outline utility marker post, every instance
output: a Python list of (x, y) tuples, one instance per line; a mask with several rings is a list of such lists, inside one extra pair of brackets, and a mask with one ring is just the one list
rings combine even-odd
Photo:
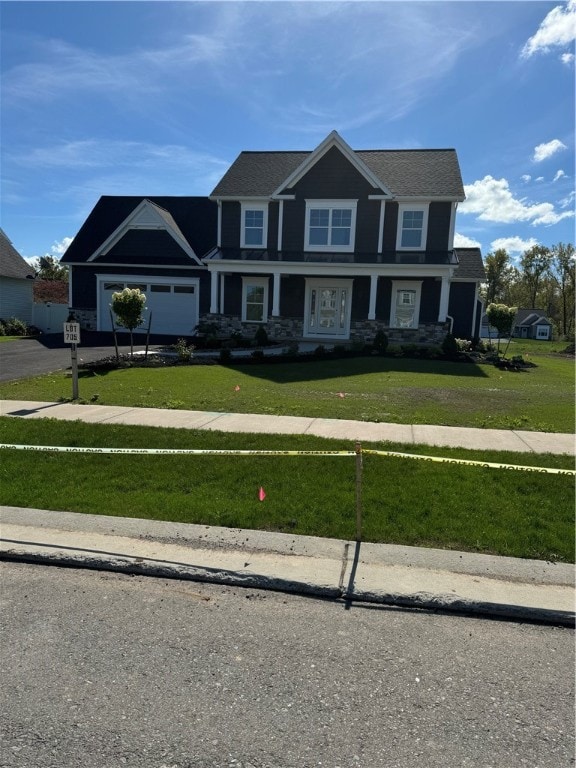
[(361, 443), (357, 442), (355, 445), (356, 459), (356, 541), (361, 543), (362, 537), (362, 472), (363, 468), (362, 451)]
[(77, 343), (80, 343), (80, 325), (76, 322), (64, 322), (64, 342), (71, 344), (72, 381), (72, 399), (75, 400), (79, 399), (78, 381)]

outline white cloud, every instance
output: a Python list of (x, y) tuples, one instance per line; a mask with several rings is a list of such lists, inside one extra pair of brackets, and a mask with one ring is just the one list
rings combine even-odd
[(454, 248), (466, 248), (481, 247), (481, 242), (477, 241), (472, 238), (462, 235), (458, 233), (455, 233), (454, 238)]
[(560, 56), (560, 60), (565, 64), (569, 66), (573, 63), (575, 59), (575, 55), (571, 53), (564, 53)]
[(512, 237), (499, 238), (491, 242), (491, 246), (490, 249), (492, 252), (499, 249), (504, 249), (508, 254), (512, 256), (520, 254), (532, 247), (539, 244), (535, 238), (531, 238), (527, 240), (523, 240), (517, 236)]
[(536, 162), (540, 162), (549, 158), (559, 151), (567, 149), (566, 145), (558, 139), (553, 139), (551, 141), (537, 145), (534, 150), (533, 161)]
[(568, 211), (561, 213), (556, 212), (552, 203), (544, 203), (530, 204), (524, 199), (518, 199), (513, 196), (506, 179), (495, 179), (488, 174), (482, 179), (464, 187), (466, 196), (466, 200), (459, 205), (458, 212), (476, 214), (480, 220), (500, 223), (529, 222), (534, 226), (555, 224), (563, 219), (575, 216), (573, 211)]
[(73, 239), (72, 237), (65, 237), (60, 241), (55, 241), (50, 249), (50, 255), (60, 258), (65, 252), (71, 243)]
[(559, 169), (556, 173), (553, 180), (555, 182), (566, 175), (564, 171), (561, 169)]
[(520, 178), (526, 183), (530, 182), (532, 177), (530, 175), (526, 174), (525, 174)]
[(567, 197), (558, 202), (561, 208), (566, 208), (574, 204), (576, 197), (576, 191), (572, 190)]
[(542, 176), (540, 176), (535, 179), (536, 182), (542, 182), (544, 181), (544, 177)]
[(549, 52), (551, 47), (566, 46), (576, 39), (576, 0), (569, 0), (565, 7), (559, 5), (547, 14), (536, 33), (527, 41), (521, 52), (521, 58), (527, 58), (540, 51), (544, 53)]

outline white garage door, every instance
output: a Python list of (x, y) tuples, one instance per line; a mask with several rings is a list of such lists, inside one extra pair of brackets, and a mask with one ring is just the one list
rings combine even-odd
[(139, 331), (147, 330), (150, 314), (152, 315), (150, 330), (152, 334), (182, 335), (187, 336), (192, 334), (198, 322), (198, 297), (199, 281), (192, 279), (174, 279), (169, 282), (165, 279), (158, 279), (153, 282), (148, 276), (141, 281), (136, 278), (127, 279), (123, 277), (108, 276), (99, 280), (98, 329), (104, 331), (112, 330), (112, 322), (110, 314), (110, 307), (113, 293), (122, 290), (126, 287), (140, 289), (146, 296), (146, 309), (144, 313), (144, 323), (139, 327)]

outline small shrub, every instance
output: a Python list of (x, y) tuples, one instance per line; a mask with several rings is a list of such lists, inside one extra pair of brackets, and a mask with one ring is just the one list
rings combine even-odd
[(404, 355), (403, 351), (401, 347), (397, 345), (393, 345), (389, 346), (387, 351), (388, 355), (389, 355), (396, 358), (400, 358), (404, 356)]
[(313, 352), (314, 356), (318, 357), (322, 357), (326, 355), (327, 353), (326, 347), (323, 345), (318, 345)]
[(254, 338), (254, 340), (257, 346), (266, 346), (269, 342), (268, 334), (264, 326), (259, 326), (256, 331)]
[(415, 344), (402, 344), (401, 347), (403, 354), (408, 357), (418, 357), (420, 352), (420, 348)]
[(451, 333), (447, 333), (442, 343), (442, 351), (445, 356), (450, 357), (455, 357), (458, 353), (458, 346), (455, 338)]
[(264, 354), (263, 350), (260, 349), (252, 350), (251, 357), (256, 360), (260, 360), (264, 359)]
[(0, 336), (4, 336), (7, 335), (5, 330), (5, 326), (3, 322), (4, 321), (0, 321)]
[(187, 340), (183, 338), (179, 338), (174, 346), (179, 362), (188, 363), (192, 358), (194, 349), (195, 349), (194, 345), (188, 344)]
[(5, 335), (12, 336), (23, 336), (27, 335), (28, 328), (25, 322), (15, 317), (12, 317), (7, 320), (3, 321), (4, 323)]
[(472, 351), (472, 343), (470, 340), (466, 339), (454, 338), (459, 352), (463, 353), (467, 353)]
[(374, 350), (381, 354), (385, 353), (388, 347), (389, 341), (387, 334), (380, 328), (376, 333), (373, 342), (373, 346)]
[(362, 340), (356, 340), (352, 342), (351, 347), (352, 351), (357, 353), (362, 352), (366, 349), (366, 343)]

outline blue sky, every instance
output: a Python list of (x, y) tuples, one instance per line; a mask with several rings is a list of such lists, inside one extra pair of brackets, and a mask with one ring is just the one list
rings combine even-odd
[(456, 147), (467, 195), (456, 220), (457, 245), (481, 245), (483, 254), (502, 246), (515, 258), (533, 244), (574, 243), (574, 147), (576, 2), (387, 0), (344, 2), (170, 2), (102, 2), (1, 2), (2, 84), (2, 228), (23, 256), (60, 255), (101, 195), (207, 195), (241, 150), (313, 149), (335, 128), (353, 149)]

